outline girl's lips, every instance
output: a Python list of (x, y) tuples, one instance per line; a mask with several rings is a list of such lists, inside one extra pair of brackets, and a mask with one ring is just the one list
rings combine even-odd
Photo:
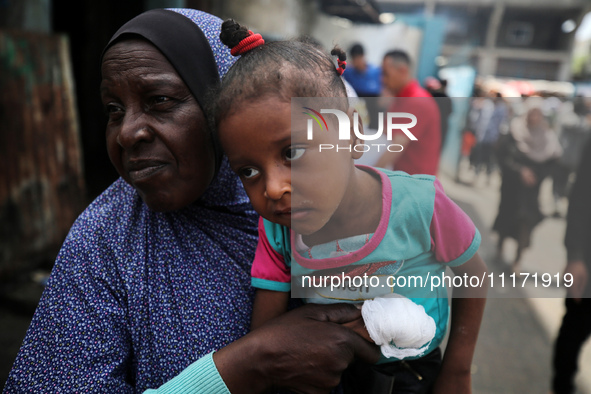
[(301, 208), (299, 209), (292, 209), (290, 216), (292, 220), (300, 220), (305, 218), (311, 214), (311, 209), (305, 208)]
[(310, 216), (313, 212), (313, 208), (308, 206), (301, 206), (299, 207), (289, 207), (281, 209), (277, 209), (274, 211), (274, 215), (279, 218), (283, 218), (289, 220), (301, 220), (306, 218)]

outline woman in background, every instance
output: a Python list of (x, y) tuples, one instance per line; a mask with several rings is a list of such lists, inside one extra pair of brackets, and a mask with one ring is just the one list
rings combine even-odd
[(514, 238), (517, 242), (517, 250), (513, 265), (515, 270), (521, 258), (523, 250), (529, 246), (531, 233), (535, 227), (543, 218), (539, 205), (538, 198), (540, 186), (544, 178), (549, 175), (553, 166), (562, 153), (562, 149), (557, 136), (546, 120), (540, 107), (536, 105), (537, 99), (531, 99), (525, 103), (528, 108), (525, 115), (516, 118), (511, 122), (509, 132), (500, 139), (497, 153), (502, 176), (501, 197), (498, 213), (493, 228), (499, 235), (497, 248), (498, 258), (502, 256), (503, 245), (506, 238)]

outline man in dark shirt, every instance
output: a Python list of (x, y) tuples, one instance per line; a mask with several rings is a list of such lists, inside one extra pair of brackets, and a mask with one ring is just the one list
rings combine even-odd
[(588, 279), (591, 268), (591, 140), (584, 148), (577, 172), (575, 183), (570, 194), (565, 241), (567, 252), (567, 264), (565, 272), (573, 275), (573, 285), (569, 288), (566, 300), (566, 312), (555, 344), (553, 364), (554, 375), (552, 385), (555, 394), (574, 393), (574, 379), (577, 369), (577, 362), (582, 345), (591, 333), (591, 285)]

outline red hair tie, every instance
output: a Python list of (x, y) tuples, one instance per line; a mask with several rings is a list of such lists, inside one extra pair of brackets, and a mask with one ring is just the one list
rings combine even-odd
[(347, 64), (346, 61), (342, 61), (339, 59), (337, 59), (338, 66), (336, 69), (337, 73), (341, 76), (343, 74)]
[(231, 55), (238, 56), (244, 54), (253, 49), (263, 44), (264, 44), (264, 40), (260, 34), (255, 34), (249, 30), (249, 35), (240, 41), (236, 46), (231, 49)]

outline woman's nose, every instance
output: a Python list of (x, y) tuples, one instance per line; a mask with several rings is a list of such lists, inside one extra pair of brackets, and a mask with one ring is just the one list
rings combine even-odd
[(264, 194), (266, 198), (273, 200), (279, 200), (287, 193), (291, 193), (291, 172), (289, 168), (282, 168), (282, 169), (273, 171), (269, 176), (267, 176)]
[(146, 115), (140, 112), (127, 112), (122, 121), (121, 127), (117, 136), (117, 143), (122, 147), (126, 149), (131, 149), (139, 143), (142, 142), (150, 142), (153, 138), (153, 134), (146, 118)]

